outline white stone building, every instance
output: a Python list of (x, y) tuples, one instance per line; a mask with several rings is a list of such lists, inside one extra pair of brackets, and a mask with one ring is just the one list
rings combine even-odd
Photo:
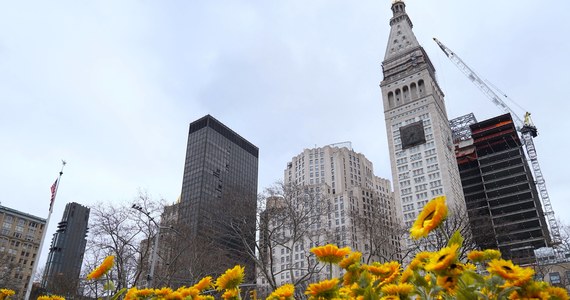
[[(349, 143), (342, 143), (318, 148), (306, 149), (289, 162), (284, 172), (284, 185), (293, 196), (274, 197), (268, 200), (264, 216), (267, 226), (261, 233), (263, 248), (268, 250), (262, 253), (273, 262), (272, 268), (277, 286), (287, 282), (300, 283), (304, 276), (310, 276), (312, 282), (329, 276), (328, 270), (315, 262), (315, 257), (309, 252), (312, 247), (333, 243), (341, 247), (347, 246), (363, 253), (363, 260), (376, 261), (400, 259), (399, 221), (390, 181), (374, 175), (372, 163), (363, 155), (352, 150)], [(280, 218), (292, 220), (295, 216), (279, 216), (279, 213), (288, 209), (308, 213), (305, 222), (300, 222), (302, 230), (290, 230), (285, 226), (278, 235), (276, 229), (283, 224)], [(268, 284), (258, 270), (258, 285), (263, 286)], [(333, 276), (342, 275), (341, 270), (334, 268)]]
[(384, 60), (382, 64), (384, 77), (381, 86), (394, 186), (395, 201), (401, 204), (401, 212), (406, 228), (410, 227), (425, 204), (436, 195), (446, 195), (449, 208), (466, 207), (452, 141), (451, 131), (446, 111), (443, 93), (436, 80), (435, 69), (425, 51), (418, 42), (412, 30), (412, 23), (406, 12), (404, 1), (397, 0), (392, 3), (393, 16), (390, 21), (391, 28)]

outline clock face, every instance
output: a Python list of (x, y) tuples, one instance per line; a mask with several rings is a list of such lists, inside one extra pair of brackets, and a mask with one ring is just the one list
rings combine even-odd
[(423, 121), (419, 121), (405, 126), (400, 127), (400, 137), (401, 141), (402, 149), (406, 149), (414, 146), (422, 144), (426, 142), (423, 124)]

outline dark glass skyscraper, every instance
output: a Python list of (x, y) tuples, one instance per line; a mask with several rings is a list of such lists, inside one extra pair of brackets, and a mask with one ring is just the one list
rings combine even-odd
[(193, 249), (204, 252), (204, 257), (213, 256), (211, 273), (217, 274), (237, 264), (245, 266), (248, 279), (253, 279), (254, 269), (253, 261), (247, 255), (249, 249), (254, 249), (258, 174), (258, 148), (211, 116), (207, 115), (190, 123), (182, 187), (181, 199), (179, 205), (178, 219)]
[(550, 237), (546, 221), (534, 180), (514, 124), (510, 114), (506, 114), (476, 123), (473, 115), (464, 116), (451, 121), (457, 123), (455, 120), (471, 120), (454, 130), (456, 139), (456, 156), (458, 163), (470, 221), (473, 232), (474, 241), (483, 249), (499, 249), (505, 258), (510, 259), (519, 264), (527, 264), (535, 262), (534, 249), (549, 246)]
[(42, 281), (42, 287), (46, 289), (50, 292), (62, 295), (76, 295), (86, 244), (86, 236), (88, 229), (88, 222), (90, 209), (77, 203), (73, 202), (67, 204), (57, 230), (53, 237)]

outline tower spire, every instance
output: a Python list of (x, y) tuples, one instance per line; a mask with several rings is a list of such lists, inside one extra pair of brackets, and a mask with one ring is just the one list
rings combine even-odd
[(420, 46), (412, 30), (413, 26), (411, 20), (406, 12), (406, 6), (403, 0), (393, 0), (391, 9), (393, 13), (393, 17), (390, 20), (391, 29), (385, 54), (384, 60), (388, 60), (411, 50), (412, 49)]

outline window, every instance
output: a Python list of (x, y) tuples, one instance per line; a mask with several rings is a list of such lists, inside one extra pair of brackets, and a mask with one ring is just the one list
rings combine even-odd
[(553, 273), (549, 273), (549, 276), (551, 284), (560, 284), (561, 282), (561, 278), (559, 272), (551, 272)]

